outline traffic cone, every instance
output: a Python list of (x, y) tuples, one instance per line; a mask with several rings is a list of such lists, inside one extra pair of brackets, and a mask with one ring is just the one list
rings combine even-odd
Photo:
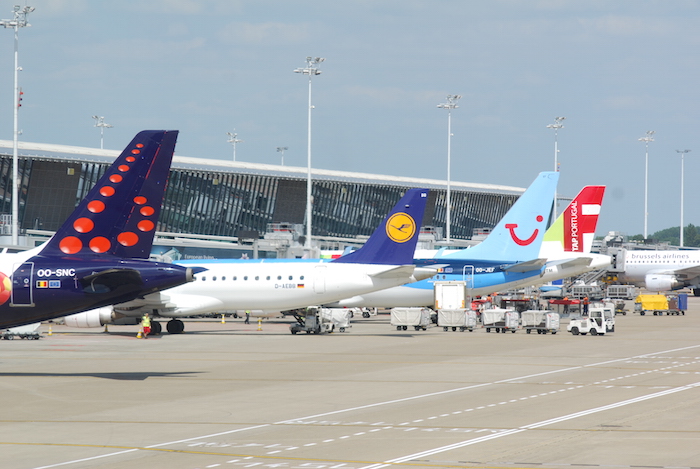
[(223, 313), (221, 316), (221, 323), (224, 324), (225, 324), (225, 316)]
[(262, 319), (260, 316), (258, 319), (258, 329), (256, 330), (261, 331), (262, 331)]
[(136, 337), (138, 339), (144, 338), (143, 337), (143, 329), (142, 325), (139, 329), (138, 333)]
[(52, 336), (52, 327), (53, 326), (49, 325), (48, 336)]

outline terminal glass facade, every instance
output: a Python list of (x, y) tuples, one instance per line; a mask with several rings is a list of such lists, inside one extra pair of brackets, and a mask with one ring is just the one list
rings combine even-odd
[[(237, 236), (243, 232), (263, 235), (268, 223), (279, 222), (305, 224), (306, 179), (277, 174), (248, 174), (231, 170), (213, 171), (192, 170), (173, 166), (159, 222), (159, 231), (224, 236)], [(108, 167), (108, 163), (88, 162), (65, 158), (19, 157), (20, 190), (20, 229), (39, 229), (55, 231), (94, 185)], [(369, 236), (403, 194), (410, 187), (393, 184), (318, 179), (313, 181), (313, 235), (342, 237)], [(518, 194), (458, 189), (451, 191), (452, 211), (451, 236), (456, 239), (469, 239), (474, 229), (494, 227), (518, 197)], [(445, 227), (445, 189), (431, 189), (423, 226)], [(11, 156), (0, 156), (0, 214), (11, 214)]]

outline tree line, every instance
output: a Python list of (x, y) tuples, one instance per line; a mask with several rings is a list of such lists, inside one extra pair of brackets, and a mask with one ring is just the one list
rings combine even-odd
[[(672, 227), (655, 232), (649, 237), (658, 242), (666, 242), (671, 245), (678, 246), (680, 245), (680, 227)], [(700, 247), (700, 228), (699, 228), (692, 224), (688, 224), (684, 229), (684, 246), (689, 247)], [(629, 241), (642, 241), (645, 239), (641, 233), (630, 237)]]

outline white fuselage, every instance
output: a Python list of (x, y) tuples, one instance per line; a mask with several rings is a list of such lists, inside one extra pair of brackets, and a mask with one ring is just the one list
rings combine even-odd
[(261, 311), (282, 311), (322, 304), (357, 295), (400, 285), (428, 277), (435, 272), (427, 269), (417, 269), (413, 266), (396, 266), (372, 264), (355, 264), (320, 262), (233, 262), (199, 264), (209, 269), (195, 276), (194, 282), (171, 289), (163, 293), (172, 307), (168, 312), (160, 315), (167, 317), (180, 317), (220, 311), (242, 310)]
[[(624, 282), (640, 286), (644, 286), (648, 274), (658, 273), (673, 274), (674, 272), (695, 267), (700, 267), (700, 251), (666, 251), (626, 250), (624, 256), (624, 272), (618, 275), (619, 279)], [(690, 274), (688, 280), (692, 280), (698, 274)]]

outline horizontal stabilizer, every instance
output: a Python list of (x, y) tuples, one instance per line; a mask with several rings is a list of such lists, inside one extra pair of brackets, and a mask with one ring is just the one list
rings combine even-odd
[(590, 266), (592, 259), (591, 257), (577, 257), (575, 258), (562, 259), (548, 262), (546, 266), (556, 266), (564, 268), (583, 267)]
[(415, 265), (402, 265), (398, 266), (392, 266), (380, 272), (369, 274), (370, 277), (380, 279), (400, 278), (405, 277), (409, 277), (413, 274), (416, 269)]
[(504, 269), (506, 272), (519, 273), (530, 272), (536, 270), (541, 270), (546, 263), (547, 259), (535, 259), (528, 261), (519, 263), (509, 266)]

